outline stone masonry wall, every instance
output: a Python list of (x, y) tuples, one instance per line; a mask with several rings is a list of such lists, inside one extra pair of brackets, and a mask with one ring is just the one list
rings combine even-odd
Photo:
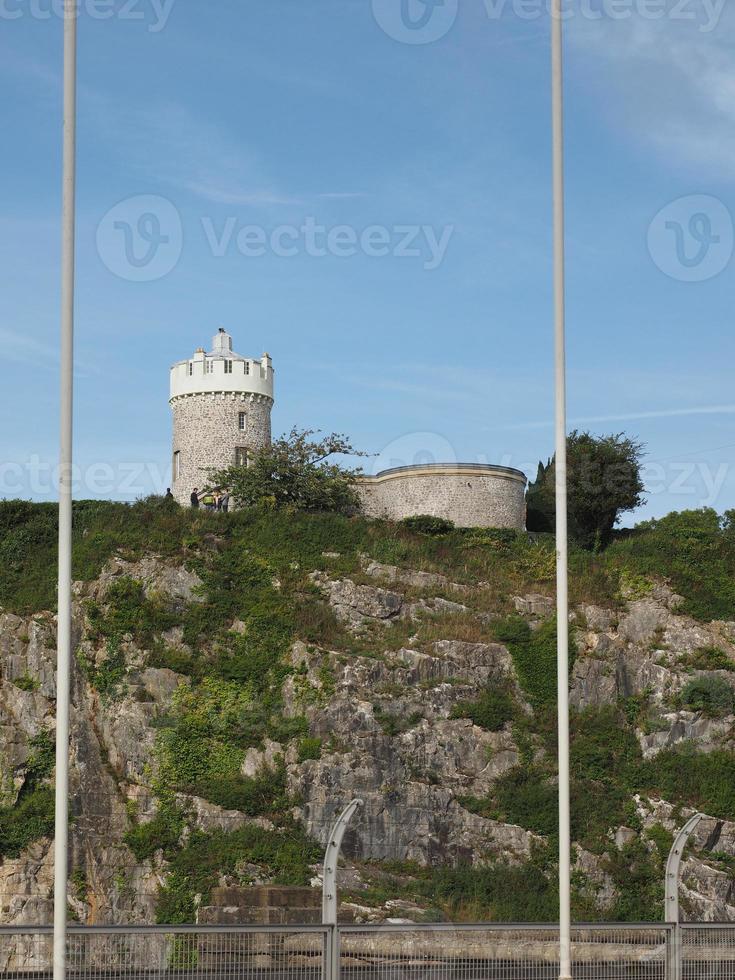
[(358, 486), (364, 512), (367, 516), (395, 520), (418, 515), (431, 515), (449, 519), (458, 527), (503, 527), (525, 530), (525, 481), (518, 475), (448, 468), (427, 471), (401, 472), (364, 478)]
[[(173, 424), (173, 453), (179, 452), (179, 476), (172, 484), (172, 491), (179, 504), (188, 505), (194, 487), (201, 489), (206, 486), (208, 470), (212, 468), (222, 468), (235, 464), (235, 448), (256, 449), (271, 443), (271, 400), (261, 395), (216, 393), (187, 396), (172, 400)], [(239, 414), (245, 412), (246, 419), (244, 432), (239, 429)]]

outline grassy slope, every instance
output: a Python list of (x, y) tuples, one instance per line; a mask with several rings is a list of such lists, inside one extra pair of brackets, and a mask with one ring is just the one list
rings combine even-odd
[[(288, 670), (284, 656), (294, 638), (327, 648), (380, 656), (382, 643), (345, 634), (308, 579), (309, 571), (329, 567), (330, 574), (360, 576), (360, 552), (380, 561), (445, 574), (453, 581), (492, 586), (472, 595), (473, 609), (495, 615), (494, 627), (483, 627), (473, 615), (423, 624), (422, 638), (498, 639), (508, 645), (535, 715), (532, 723), (516, 709), (508, 692), (481, 692), (477, 700), (457, 710), (491, 729), (510, 721), (525, 755), (523, 764), (497, 781), (489, 798), (462, 801), (472, 810), (535, 830), (549, 840), (524, 868), (430, 869), (391, 865), (372, 869), (374, 900), (408, 893), (436, 906), (438, 915), (527, 919), (554, 918), (553, 860), (557, 813), (554, 780), (554, 621), (533, 634), (512, 612), (511, 595), (553, 589), (554, 553), (552, 540), (504, 532), (460, 531), (429, 538), (394, 525), (335, 516), (262, 511), (218, 515), (181, 510), (154, 499), (133, 505), (81, 502), (75, 508), (74, 572), (76, 578), (93, 579), (113, 553), (135, 558), (150, 553), (179, 558), (197, 571), (204, 581), (205, 601), (179, 617), (194, 654), (188, 658), (155, 638), (174, 621), (163, 602), (145, 599), (137, 582), (118, 581), (104, 609), (88, 608), (91, 628), (108, 651), (104, 666), (81, 665), (105, 698), (120, 697), (127, 669), (118, 652), (120, 636), (130, 632), (149, 653), (149, 662), (191, 675), (194, 687), (180, 696), (158, 737), (159, 811), (153, 823), (137, 825), (127, 839), (142, 860), (161, 848), (174, 869), (159, 904), (159, 920), (187, 921), (193, 914), (195, 893), (207, 893), (221, 871), (231, 872), (244, 862), (261, 863), (278, 882), (305, 883), (316, 851), (290, 819), (283, 771), (277, 767), (248, 780), (239, 774), (244, 752), (267, 735), (284, 742), (297, 738), (302, 759), (321, 751), (300, 720), (282, 718), (279, 691)], [(628, 887), (614, 914), (627, 919), (658, 917), (665, 832), (652, 832), (653, 847), (637, 842), (616, 855), (605, 837), (610, 826), (638, 824), (630, 800), (633, 791), (661, 791), (672, 803), (694, 803), (713, 815), (732, 818), (735, 813), (735, 758), (730, 753), (662, 753), (653, 765), (642, 763), (633, 727), (645, 705), (626, 703), (573, 718), (575, 839), (603, 857), (612, 878)], [(665, 577), (685, 598), (685, 611), (702, 619), (735, 619), (735, 533), (711, 511), (677, 513), (619, 538), (602, 556), (572, 551), (572, 601), (616, 606), (621, 589), (645, 592), (651, 575)], [(0, 606), (23, 615), (54, 607), (56, 519), (53, 506), (0, 502)], [(195, 793), (223, 806), (270, 817), (278, 829), (272, 833), (194, 834), (183, 849), (178, 842), (186, 817), (173, 803), (173, 790)], [(580, 879), (576, 892), (577, 915), (591, 918), (596, 912)], [(9, 855), (18, 849), (14, 836), (0, 827), (0, 851)], [(246, 624), (240, 634), (226, 630), (234, 618)], [(45, 790), (39, 781), (32, 788), (41, 807)], [(398, 627), (390, 633), (391, 646), (405, 639)], [(0, 813), (6, 827), (23, 814)], [(39, 833), (48, 828), (41, 814)], [(27, 795), (16, 807), (32, 804)]]

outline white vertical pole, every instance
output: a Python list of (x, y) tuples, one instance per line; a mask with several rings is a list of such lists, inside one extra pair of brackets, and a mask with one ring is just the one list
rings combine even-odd
[(566, 439), (565, 297), (564, 178), (563, 111), (563, 37), (561, 13), (562, 0), (552, 0), (551, 12), (552, 82), (554, 298), (555, 316), (555, 455), (557, 630), (558, 742), (560, 954), (560, 979), (571, 979), (571, 922), (570, 889), (571, 861), (569, 780), (568, 622), (567, 462)]
[(73, 365), (75, 230), (76, 102), (76, 58), (77, 0), (64, 0), (63, 145), (62, 208), (60, 430), (57, 655), (55, 810), (54, 885), (54, 980), (66, 980), (67, 889), (69, 777), (69, 727), (70, 705), (71, 626), (72, 471)]

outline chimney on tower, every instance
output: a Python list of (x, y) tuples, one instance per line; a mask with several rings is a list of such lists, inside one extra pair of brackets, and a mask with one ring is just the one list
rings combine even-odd
[(219, 328), (218, 333), (213, 337), (212, 346), (212, 354), (224, 356), (232, 353), (232, 338), (223, 328)]

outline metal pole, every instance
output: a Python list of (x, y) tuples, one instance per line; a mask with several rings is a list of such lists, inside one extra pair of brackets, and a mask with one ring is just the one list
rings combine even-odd
[(568, 635), (568, 554), (567, 531), (566, 387), (565, 346), (565, 269), (563, 115), (563, 38), (561, 14), (561, 0), (551, 0), (553, 191), (554, 306), (555, 310), (555, 476), (556, 534), (557, 633), (558, 741), (559, 869), (560, 933), (559, 938), (560, 980), (571, 979), (571, 920), (570, 887), (571, 861), (569, 779)]
[(338, 896), (337, 879), (337, 867), (343, 838), (350, 820), (357, 809), (363, 805), (362, 799), (355, 799), (348, 804), (339, 815), (330, 830), (323, 866), (323, 889), (322, 922), (332, 928), (327, 940), (327, 968), (325, 972), (328, 980), (338, 980), (340, 952), (339, 947), (339, 935), (337, 929)]
[(326, 924), (337, 924), (337, 867), (343, 838), (348, 824), (357, 809), (363, 805), (363, 801), (355, 798), (342, 811), (330, 829), (327, 847), (325, 853), (323, 868), (323, 889), (322, 922)]
[(665, 922), (673, 926), (669, 950), (670, 954), (668, 962), (668, 975), (667, 980), (678, 980), (681, 976), (681, 939), (679, 897), (680, 871), (683, 853), (689, 837), (702, 819), (703, 814), (697, 813), (690, 818), (678, 832), (675, 837), (667, 859), (665, 878), (665, 905), (664, 914)]
[(70, 704), (71, 624), (72, 468), (73, 372), (75, 229), (76, 105), (77, 0), (64, 0), (63, 171), (62, 184), (61, 327), (59, 514), (57, 649), (55, 813), (54, 878), (54, 980), (65, 980), (66, 973), (68, 810), (69, 784), (69, 726)]
[(681, 863), (684, 849), (691, 834), (702, 819), (703, 814), (697, 813), (689, 819), (676, 835), (667, 859), (665, 885), (665, 922), (678, 925), (680, 920), (679, 903), (679, 879)]

